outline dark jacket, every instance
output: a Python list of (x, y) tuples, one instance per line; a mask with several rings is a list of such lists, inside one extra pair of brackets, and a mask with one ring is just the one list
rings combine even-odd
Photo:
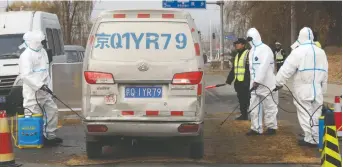
[[(250, 85), (250, 79), (249, 62), (249, 56), (248, 58), (249, 51), (246, 56), (247, 56), (245, 65), (245, 69), (244, 80), (242, 81), (235, 80), (234, 85), (234, 86), (236, 90), (242, 87), (247, 88), (249, 89)], [(234, 60), (236, 59), (233, 59), (233, 66), (227, 78), (226, 83), (231, 85), (234, 79), (235, 79), (235, 75)], [(239, 53), (238, 55), (239, 57), (237, 58), (240, 58), (242, 54), (246, 49), (237, 52)]]
[(208, 63), (207, 62), (207, 55), (205, 54), (203, 54), (204, 64)]
[(273, 52), (274, 52), (274, 61), (276, 61), (276, 52), (279, 52), (281, 50), (281, 53), (283, 57), (283, 60), (281, 61), (285, 61), (286, 57), (286, 53), (285, 50), (284, 50), (280, 48), (281, 49), (277, 49), (275, 48)]

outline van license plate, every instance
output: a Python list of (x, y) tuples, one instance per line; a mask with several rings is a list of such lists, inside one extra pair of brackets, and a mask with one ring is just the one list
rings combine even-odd
[(125, 90), (125, 98), (162, 98), (162, 87), (126, 87)]
[(116, 96), (112, 94), (113, 95), (107, 95), (104, 97), (105, 103), (106, 104), (115, 104), (116, 102)]

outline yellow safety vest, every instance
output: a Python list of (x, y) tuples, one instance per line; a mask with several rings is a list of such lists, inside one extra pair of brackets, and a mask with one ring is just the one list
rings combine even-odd
[(280, 51), (276, 53), (276, 60), (283, 60), (283, 55), (281, 54), (282, 50), (280, 50)]
[(242, 54), (240, 58), (238, 60), (239, 54), (239, 53), (236, 55), (235, 60), (234, 66), (235, 70), (235, 78), (234, 80), (242, 81), (244, 80), (245, 68), (245, 64), (247, 57), (248, 50), (245, 50)]
[(321, 48), (321, 44), (317, 41), (314, 42), (317, 47)]

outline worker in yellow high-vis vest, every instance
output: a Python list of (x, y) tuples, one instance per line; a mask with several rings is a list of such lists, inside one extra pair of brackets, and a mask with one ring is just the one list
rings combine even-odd
[(319, 38), (318, 40), (318, 36), (317, 32), (315, 32), (313, 33), (314, 37), (313, 41), (316, 46), (320, 48), (322, 48), (322, 47), (319, 41), (318, 42)]
[(248, 56), (249, 50), (246, 49), (246, 40), (243, 38), (238, 38), (238, 40), (234, 42), (235, 48), (237, 52), (237, 53), (234, 60), (234, 65), (229, 74), (227, 78), (226, 83), (231, 85), (233, 81), (234, 82), (234, 86), (240, 105), (241, 116), (235, 119), (238, 120), (248, 120), (248, 110), (250, 103), (250, 91), (249, 93), (250, 81), (249, 63)]
[(281, 43), (279, 42), (277, 42), (275, 43), (274, 58), (276, 62), (277, 71), (279, 71), (279, 70), (283, 64), (284, 60), (286, 59), (286, 55), (285, 51), (281, 48)]

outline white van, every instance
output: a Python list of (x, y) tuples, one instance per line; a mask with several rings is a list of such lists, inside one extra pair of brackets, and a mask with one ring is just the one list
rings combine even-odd
[(101, 148), (108, 141), (112, 142), (122, 138), (137, 139), (146, 137), (150, 138), (178, 138), (190, 144), (190, 157), (195, 158), (202, 158), (204, 153), (203, 138), (204, 108), (204, 85), (203, 74), (204, 64), (198, 31), (192, 18), (189, 13), (177, 10), (117, 10), (100, 13), (91, 31), (83, 65), (82, 111), (85, 118), (84, 122), (86, 135), (86, 148), (88, 157), (93, 158), (101, 155)]
[(47, 45), (47, 49), (51, 49), (52, 53), (54, 57), (54, 61), (58, 61), (59, 57), (64, 55), (64, 44), (59, 21), (57, 15), (49, 13), (37, 11), (18, 11), (14, 12), (4, 12), (0, 13), (0, 93), (1, 99), (9, 93), (19, 73), (19, 57), (23, 50), (19, 50), (18, 46), (20, 46), (23, 42), (23, 35), (27, 32), (33, 30), (41, 30), (46, 35)]

